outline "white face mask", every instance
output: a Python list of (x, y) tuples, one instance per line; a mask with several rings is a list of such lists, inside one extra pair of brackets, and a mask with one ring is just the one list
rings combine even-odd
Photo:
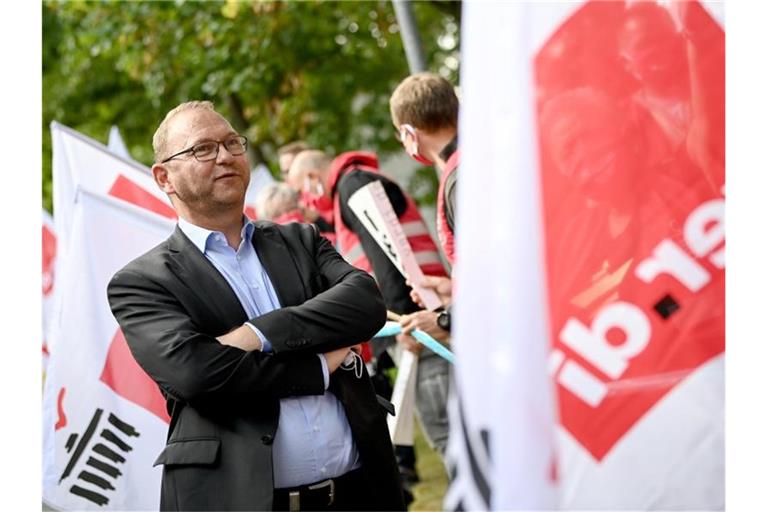
[(435, 163), (419, 153), (418, 138), (415, 128), (408, 124), (403, 124), (400, 128), (400, 140), (405, 145), (406, 136), (410, 135), (412, 139), (412, 143), (409, 150), (406, 146), (406, 151), (409, 156), (417, 162), (427, 166), (431, 166)]

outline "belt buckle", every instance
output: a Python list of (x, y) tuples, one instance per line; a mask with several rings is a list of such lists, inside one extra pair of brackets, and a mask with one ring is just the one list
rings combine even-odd
[(329, 487), (328, 493), (329, 495), (329, 500), (326, 506), (330, 506), (334, 502), (335, 496), (335, 483), (333, 479), (328, 479), (324, 481), (307, 487), (310, 490), (316, 490), (321, 489), (325, 487)]
[(288, 493), (289, 501), (289, 512), (296, 512), (300, 511), (300, 493), (297, 491), (293, 491)]

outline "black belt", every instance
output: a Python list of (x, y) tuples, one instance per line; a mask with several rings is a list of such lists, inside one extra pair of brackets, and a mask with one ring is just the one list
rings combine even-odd
[(363, 480), (363, 472), (361, 467), (343, 475), (314, 483), (297, 487), (274, 489), (273, 498), (273, 509), (293, 511), (306, 510), (325, 510), (331, 508), (341, 498), (347, 497), (349, 493), (354, 492)]

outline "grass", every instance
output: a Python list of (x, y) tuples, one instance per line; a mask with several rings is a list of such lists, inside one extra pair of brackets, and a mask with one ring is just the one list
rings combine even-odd
[(444, 465), (439, 455), (430, 448), (420, 428), (419, 421), (414, 421), (414, 447), (416, 454), (416, 467), (420, 480), (412, 489), (414, 500), (407, 509), (411, 512), (420, 511), (434, 511), (443, 510), (442, 503), (447, 488), (448, 480)]

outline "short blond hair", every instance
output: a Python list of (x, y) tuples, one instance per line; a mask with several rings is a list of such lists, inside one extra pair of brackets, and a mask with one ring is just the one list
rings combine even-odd
[(453, 87), (449, 81), (442, 77), (433, 73), (418, 73), (410, 76), (403, 80), (394, 91), (389, 101), (392, 120), (395, 125), (409, 124), (416, 128), (430, 132), (434, 132), (448, 128), (457, 129), (458, 119), (459, 102)]
[(289, 154), (294, 156), (303, 151), (310, 149), (309, 145), (305, 142), (301, 140), (297, 140), (286, 144), (277, 149), (277, 153), (278, 157)]
[(260, 219), (273, 220), (284, 214), (299, 208), (299, 197), (298, 193), (285, 183), (279, 182), (267, 184), (258, 195), (256, 201), (256, 207), (257, 213)]
[(168, 133), (170, 124), (170, 120), (178, 114), (188, 110), (197, 109), (209, 110), (215, 112), (214, 104), (210, 101), (202, 101), (196, 100), (182, 103), (167, 113), (165, 117), (158, 127), (153, 136), (152, 142), (154, 151), (155, 162), (160, 162), (166, 158)]

